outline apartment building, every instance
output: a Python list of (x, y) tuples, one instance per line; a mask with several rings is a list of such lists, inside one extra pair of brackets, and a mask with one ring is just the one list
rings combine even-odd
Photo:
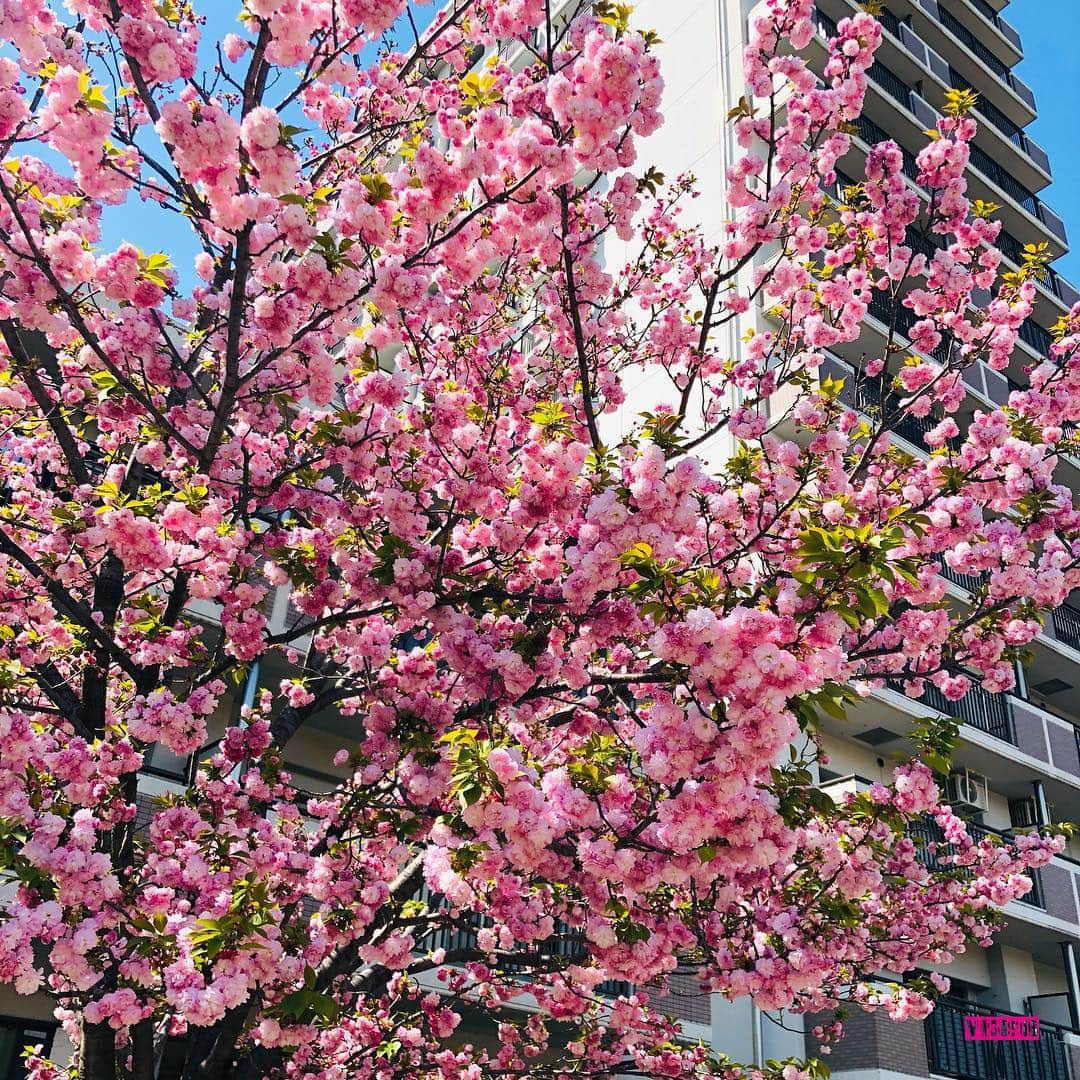
[[(1080, 841), (1039, 873), (1033, 893), (1007, 910), (1008, 927), (989, 951), (968, 954), (949, 967), (953, 992), (928, 1021), (898, 1024), (859, 1012), (848, 1023), (849, 1034), (830, 1059), (837, 1080), (887, 1080), (934, 1076), (968, 1080), (1080, 1080)], [(962, 718), (962, 743), (945, 790), (979, 829), (998, 833), (1055, 820), (1080, 820), (1080, 600), (1079, 595), (1049, 617), (1012, 694), (993, 694), (976, 687), (961, 702), (948, 705), (933, 688), (918, 702), (888, 688), (875, 694), (844, 724), (827, 720), (825, 743), (831, 765), (821, 772), (821, 787), (837, 796), (888, 776), (895, 755), (908, 752), (912, 722), (934, 709)], [(1066, 250), (1065, 225), (1037, 195), (1051, 180), (1049, 156), (1024, 130), (1036, 115), (1033, 91), (1011, 70), (1023, 56), (1019, 36), (999, 11), (1008, 0), (887, 0), (880, 17), (885, 31), (852, 150), (840, 167), (851, 177), (859, 176), (867, 146), (889, 137), (905, 148), (905, 171), (915, 186), (914, 159), (950, 88), (976, 89), (978, 128), (969, 180), (974, 196), (999, 204), (1004, 229), (998, 244), (1007, 262), (1017, 266), (1024, 243), (1045, 242), (1056, 257)], [(725, 116), (743, 93), (742, 52), (758, 0), (640, 0), (634, 23), (657, 29), (666, 77), (665, 127), (642, 148), (641, 160), (671, 174), (692, 170), (704, 194), (694, 206), (709, 237), (717, 237), (725, 220), (724, 172), (737, 153)], [(731, 1004), (699, 992), (692, 970), (674, 976), (665, 1008), (682, 1018), (687, 1037), (706, 1039), (738, 1061), (752, 1062), (817, 1053), (800, 1017), (765, 1016), (746, 1001)], [(1040, 289), (1038, 308), (1025, 325), (1008, 371), (969, 370), (963, 416), (1006, 400), (1011, 388), (1024, 384), (1024, 367), (1048, 353), (1052, 323), (1080, 297), (1080, 292), (1052, 269)], [(0, 986), (0, 1076), (18, 1077), (20, 1047), (42, 1041), (62, 1061), (67, 1053), (45, 996), (24, 998)], [(317, 793), (335, 784), (330, 758), (351, 736), (347, 724), (331, 712), (306, 725), (288, 746), (288, 763), (298, 787)], [(964, 1041), (964, 1017), (1010, 1014), (1039, 1016), (1041, 1037), (1035, 1042), (980, 1043)], [(180, 788), (192, 764), (159, 747), (149, 754), (140, 780), (139, 820), (148, 821), (156, 795)], [(880, 353), (892, 312), (872, 309), (860, 341), (838, 348), (825, 367), (828, 375), (854, 375), (864, 354)], [(826, 40), (839, 20), (857, 9), (856, 0), (818, 0), (818, 35), (809, 48), (815, 65), (824, 63)], [(220, 734), (235, 708), (289, 673), (256, 664), (236, 700), (212, 722), (212, 735)], [(888, 391), (884, 382), (849, 378), (845, 391), (852, 406), (872, 412)], [(625, 423), (653, 402), (656, 385), (643, 375), (623, 406)], [(910, 453), (923, 454), (926, 423), (910, 417), (895, 434)], [(272, 631), (295, 621), (286, 591), (278, 589), (267, 602)], [(767, 315), (756, 309), (724, 329), (733, 356), (746, 329), (767, 324)], [(943, 565), (955, 603), (962, 604), (976, 581)], [(1062, 479), (1080, 489), (1080, 460), (1062, 462)], [(209, 605), (201, 614), (211, 626), (215, 613)], [(719, 457), (728, 448), (719, 440), (711, 452)]]
[[(1080, 1075), (1080, 843), (1039, 872), (1032, 893), (1005, 911), (1008, 925), (991, 950), (970, 952), (948, 968), (953, 991), (928, 1021), (898, 1024), (859, 1012), (847, 1024), (848, 1035), (829, 1060), (838, 1080), (883, 1080), (935, 1076), (969, 1080), (1069, 1080)], [(1045, 243), (1055, 259), (1067, 250), (1065, 224), (1037, 194), (1052, 180), (1048, 154), (1024, 129), (1037, 116), (1034, 94), (1013, 69), (1023, 56), (1019, 35), (1001, 12), (1009, 0), (884, 0), (879, 17), (884, 31), (852, 149), (841, 162), (841, 182), (861, 175), (867, 147), (891, 137), (904, 149), (904, 172), (917, 191), (915, 155), (938, 120), (949, 89), (974, 89), (979, 95), (973, 114), (979, 122), (968, 178), (971, 196), (995, 203), (1003, 229), (998, 242), (1006, 268), (1018, 266), (1024, 243)], [(874, 694), (844, 723), (826, 720), (825, 746), (831, 763), (821, 770), (821, 786), (837, 796), (888, 776), (896, 756), (913, 749), (907, 735), (915, 719), (939, 711), (963, 720), (953, 775), (941, 778), (948, 797), (979, 830), (999, 834), (1056, 820), (1076, 820), (1080, 807), (1080, 593), (1048, 617), (1011, 694), (993, 694), (976, 685), (962, 701), (949, 704), (933, 687), (917, 702), (888, 687)], [(728, 211), (724, 203), (724, 172), (738, 154), (726, 116), (743, 92), (742, 53), (759, 4), (753, 0), (644, 0), (635, 7), (634, 23), (658, 31), (665, 78), (664, 128), (641, 149), (642, 165), (655, 164), (669, 175), (691, 170), (703, 194), (693, 207), (709, 237), (719, 238)], [(962, 427), (975, 411), (1005, 402), (1011, 389), (1025, 385), (1024, 368), (1048, 355), (1051, 325), (1080, 298), (1076, 288), (1052, 269), (1040, 285), (1037, 309), (1024, 325), (1008, 371), (994, 372), (981, 363), (964, 374), (967, 395), (958, 421)], [(715, 1044), (744, 1062), (817, 1051), (812, 1039), (800, 1033), (798, 1018), (761, 1017), (749, 1005), (712, 1000), (708, 1022)], [(889, 392), (887, 383), (859, 373), (863, 356), (882, 355), (890, 321), (902, 335), (914, 318), (883, 299), (872, 306), (859, 341), (836, 348), (823, 373), (846, 379), (843, 395), (849, 404), (872, 415)], [(965, 1017), (1006, 1014), (1035, 1015), (1041, 1019), (1039, 1041), (989, 1043), (964, 1040)], [(860, 8), (856, 0), (817, 0), (817, 34), (807, 53), (820, 71), (837, 23)], [(925, 434), (934, 423), (910, 417), (895, 431), (897, 441), (911, 454), (926, 455)], [(625, 423), (649, 406), (658, 388), (652, 377), (643, 376), (623, 408)], [(768, 327), (769, 317), (758, 307), (728, 327), (730, 356), (747, 330)], [(952, 599), (961, 605), (978, 582), (942, 564)], [(1080, 461), (1068, 459), (1060, 464), (1060, 480), (1076, 489), (1080, 481)], [(782, 393), (769, 405), (776, 420), (786, 411)], [(719, 459), (727, 449), (720, 436), (712, 451)]]

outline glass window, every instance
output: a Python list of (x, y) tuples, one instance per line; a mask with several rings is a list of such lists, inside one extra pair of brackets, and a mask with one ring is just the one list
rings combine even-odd
[(56, 1025), (50, 1022), (40, 1022), (0, 1016), (0, 1075), (8, 1080), (25, 1080), (26, 1074), (23, 1054), (27, 1046), (42, 1046), (46, 1056), (51, 1050)]

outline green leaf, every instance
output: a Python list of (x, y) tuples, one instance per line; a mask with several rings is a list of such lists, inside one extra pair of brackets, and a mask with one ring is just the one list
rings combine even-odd
[(459, 84), (463, 101), (469, 108), (478, 108), (493, 104), (501, 100), (501, 95), (496, 88), (497, 78), (492, 75), (482, 75), (476, 72), (471, 72), (462, 79)]
[(568, 432), (571, 414), (563, 403), (558, 401), (546, 401), (538, 403), (528, 418), (550, 437)]

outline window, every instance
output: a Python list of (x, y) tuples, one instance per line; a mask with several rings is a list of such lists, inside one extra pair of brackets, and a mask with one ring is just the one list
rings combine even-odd
[(0, 1075), (10, 1080), (25, 1080), (26, 1074), (23, 1055), (26, 1047), (33, 1046), (41, 1046), (46, 1055), (50, 1053), (57, 1025), (49, 1020), (41, 1022), (10, 1017), (0, 1016)]

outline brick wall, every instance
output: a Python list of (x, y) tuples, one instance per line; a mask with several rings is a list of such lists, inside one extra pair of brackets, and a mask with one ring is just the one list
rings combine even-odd
[(1072, 874), (1061, 866), (1050, 863), (1039, 871), (1041, 878), (1045, 905), (1047, 913), (1072, 923), (1077, 923), (1077, 914), (1072, 882)]
[(1076, 737), (1073, 730), (1052, 722), (1047, 722), (1047, 730), (1051, 747), (1051, 752), (1054, 765), (1074, 776), (1080, 773), (1080, 755), (1078, 751)]
[[(845, 1037), (832, 1048), (832, 1052), (823, 1059), (835, 1076), (848, 1071), (871, 1069), (888, 1069), (911, 1077), (928, 1078), (929, 1072), (923, 1023), (919, 1021), (892, 1022), (881, 1009), (870, 1013), (856, 1008), (845, 1022)], [(810, 1057), (819, 1056), (820, 1046), (810, 1032), (815, 1026), (831, 1021), (831, 1013), (806, 1016), (806, 1052)]]
[(696, 972), (688, 970), (679, 970), (671, 975), (667, 985), (669, 993), (665, 996), (656, 998), (655, 1003), (662, 1013), (673, 1015), (685, 1021), (707, 1025), (711, 1023), (711, 1006), (710, 995), (701, 988), (699, 976)]
[(1014, 725), (1018, 748), (1024, 752), (1042, 761), (1048, 761), (1048, 756), (1042, 716), (1027, 709), (1020, 703), (1013, 700)]
[(1073, 1077), (1080, 1077), (1080, 1045), (1073, 1043), (1069, 1043), (1067, 1050), (1071, 1058), (1072, 1072)]

